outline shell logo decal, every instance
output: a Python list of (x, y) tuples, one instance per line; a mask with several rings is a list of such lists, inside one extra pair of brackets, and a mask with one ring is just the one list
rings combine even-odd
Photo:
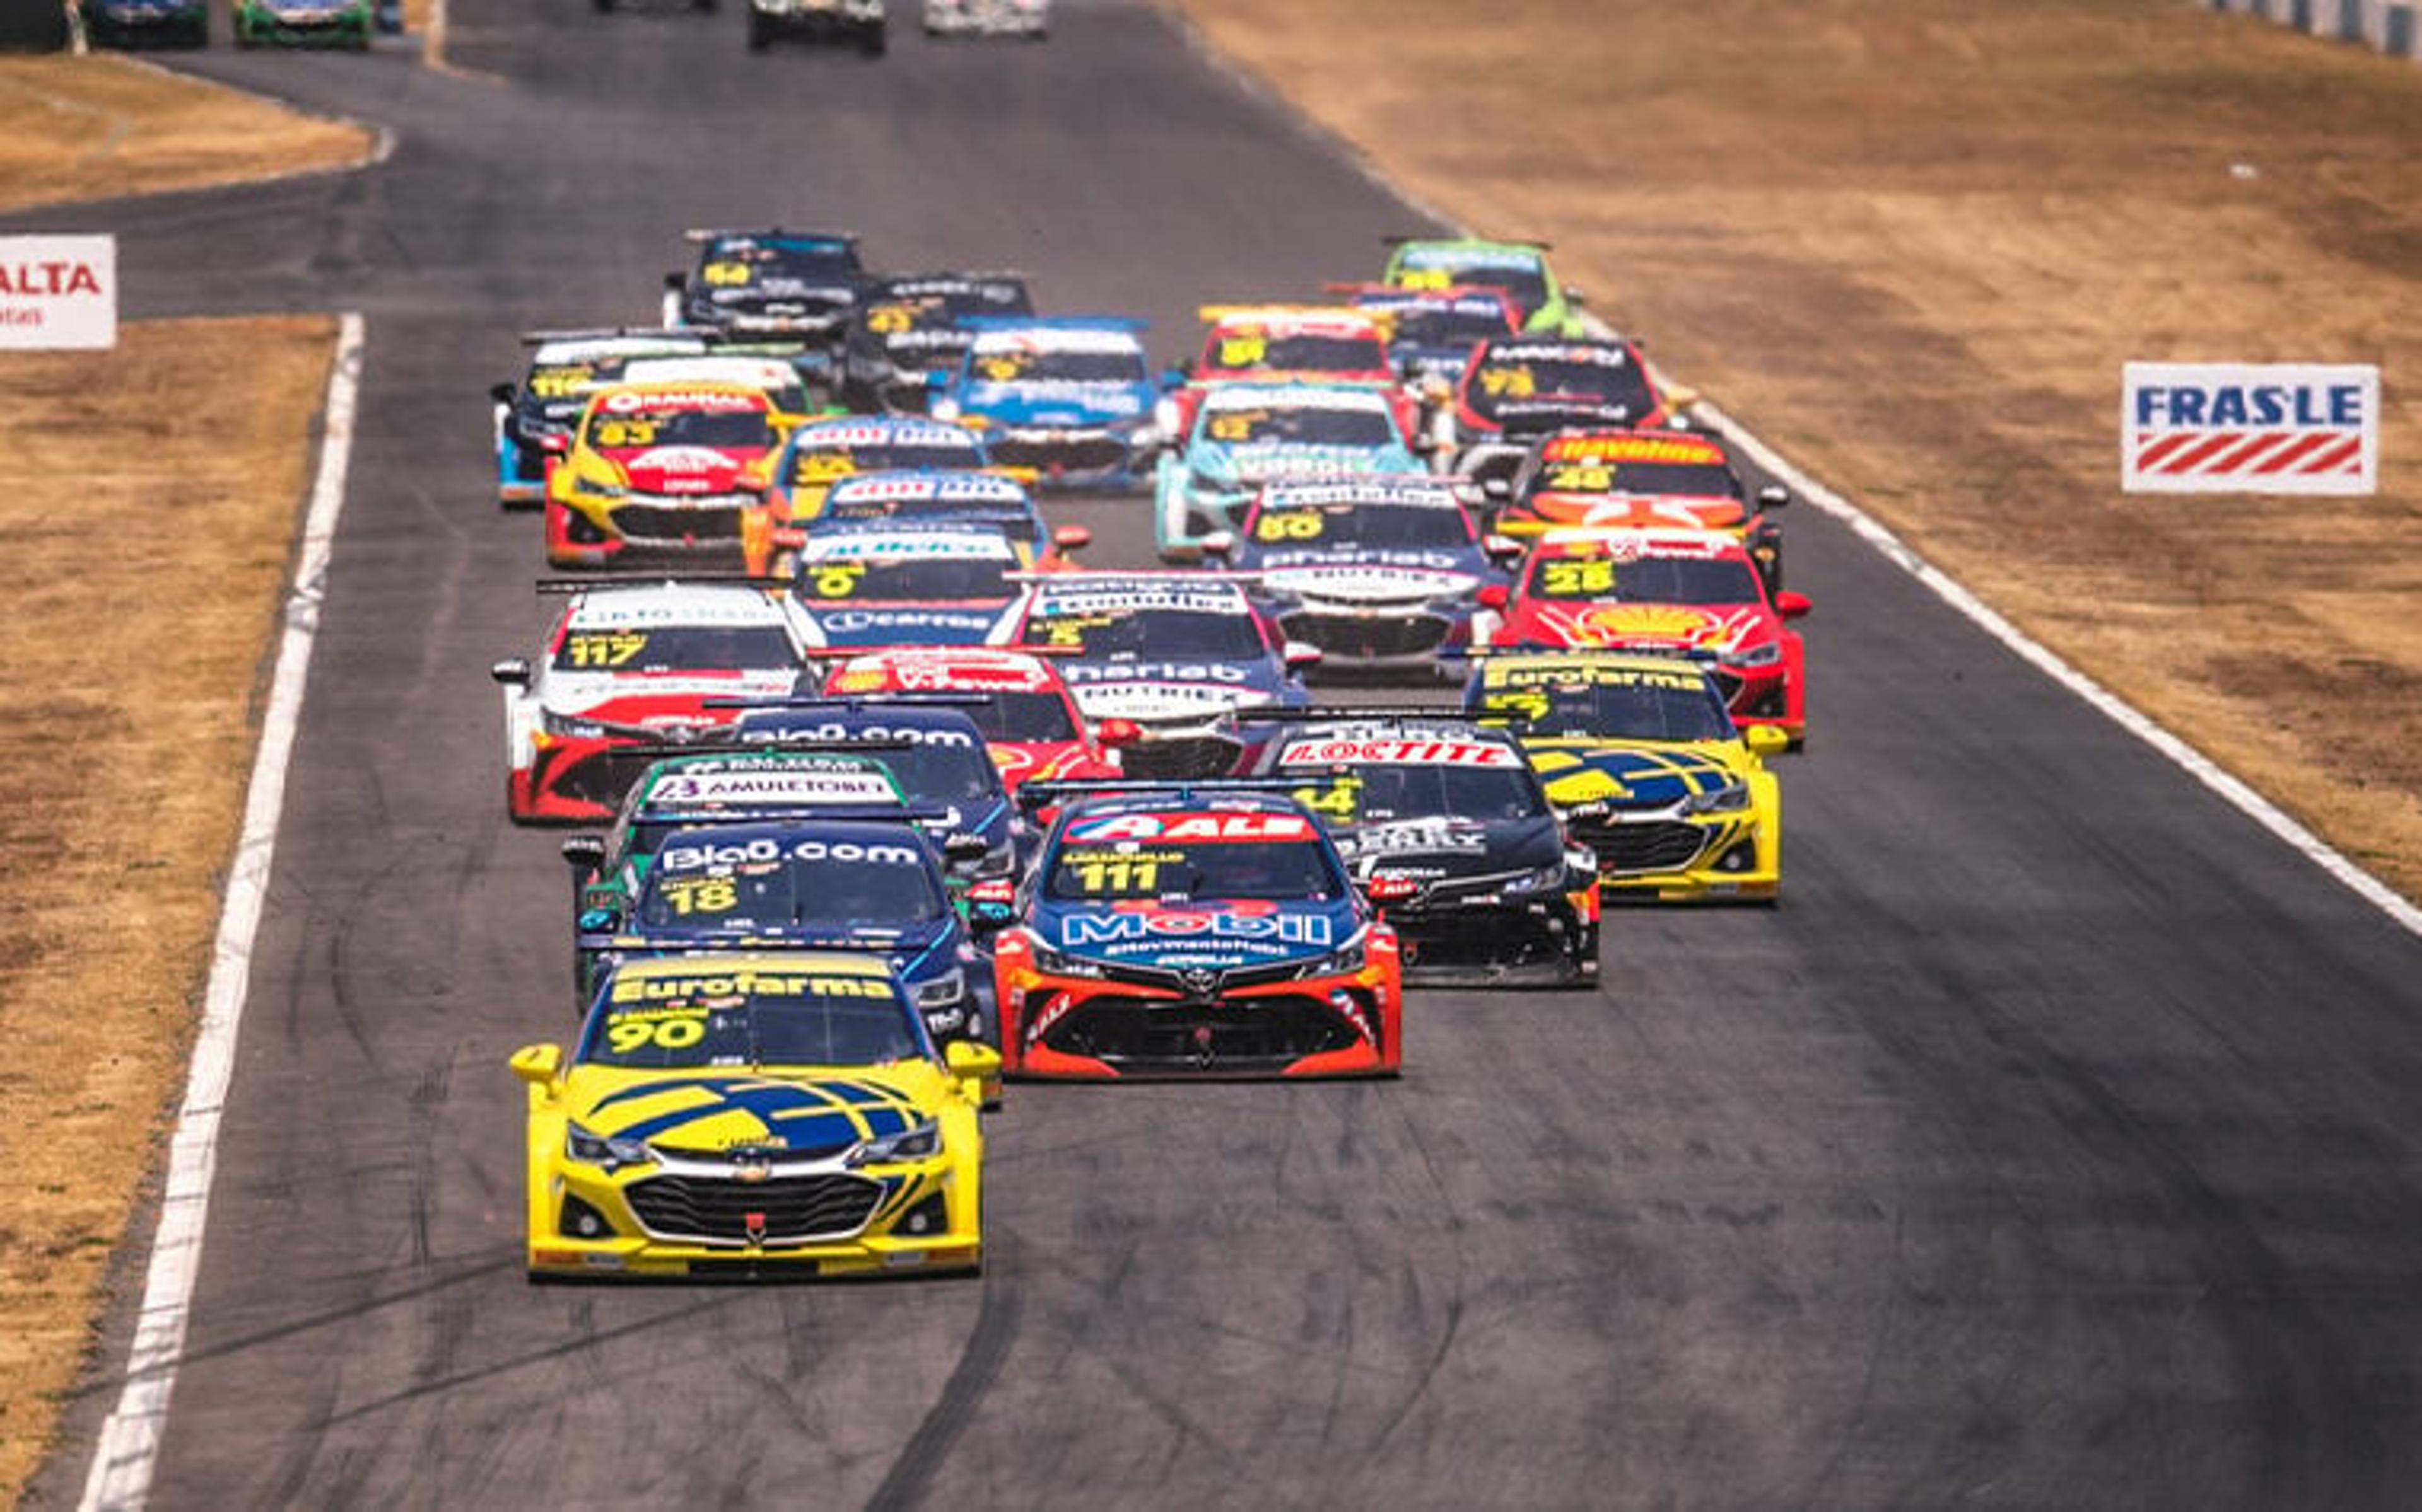
[(1692, 608), (1661, 604), (1609, 604), (1592, 606), (1574, 614), (1571, 631), (1574, 640), (1595, 644), (1614, 644), (1629, 640), (1651, 639), (1697, 644), (1721, 628), (1720, 618)]

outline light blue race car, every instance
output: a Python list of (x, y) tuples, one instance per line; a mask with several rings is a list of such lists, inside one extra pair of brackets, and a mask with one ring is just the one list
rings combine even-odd
[(1145, 321), (1122, 317), (979, 318), (962, 322), (975, 336), (953, 379), (933, 397), (931, 414), (983, 427), (988, 455), (996, 464), (1033, 468), (1045, 485), (1133, 488), (1161, 442), (1153, 416), (1158, 395), (1140, 336)]
[(1160, 457), (1155, 478), (1156, 538), (1161, 555), (1172, 562), (1199, 560), (1206, 540), (1224, 532), (1233, 537), (1256, 492), (1269, 481), (1427, 473), (1427, 465), (1399, 424), (1394, 395), (1376, 385), (1298, 382), (1238, 382), (1212, 384), (1195, 410), (1191, 428), (1180, 447)]

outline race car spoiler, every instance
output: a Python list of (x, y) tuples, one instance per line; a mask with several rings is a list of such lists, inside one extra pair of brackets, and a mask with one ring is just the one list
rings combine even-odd
[[(1380, 240), (1384, 245), (1396, 246), (1416, 242), (1450, 242), (1462, 239), (1431, 233), (1396, 233), (1383, 235)], [(1524, 248), (1544, 252), (1552, 250), (1552, 244), (1546, 241), (1523, 239), (1504, 240), (1487, 239), (1491, 244), (1504, 247)]]
[[(780, 732), (768, 732), (764, 740), (749, 741), (720, 739), (712, 741), (676, 742), (625, 747), (622, 754), (656, 759), (690, 756), (759, 756), (769, 754), (851, 754), (915, 748), (917, 741), (898, 737), (786, 737)], [(702, 700), (703, 708), (766, 708), (746, 699)]]
[(729, 237), (805, 242), (823, 242), (854, 245), (861, 240), (857, 232), (794, 231), (778, 226), (764, 228), (687, 228), (683, 238), (689, 242), (703, 243)]
[(1272, 778), (1227, 778), (1200, 780), (1171, 779), (1150, 780), (1126, 779), (1106, 780), (1030, 781), (1022, 786), (1014, 797), (1019, 807), (1032, 811), (1094, 796), (1137, 796), (1173, 795), (1183, 802), (1198, 794), (1246, 794), (1288, 797), (1301, 785), (1298, 781)]
[(1186, 569), (1103, 569), (1055, 571), (1017, 570), (1001, 573), (1003, 581), (1025, 584), (1036, 583), (1067, 585), (1077, 590), (1098, 589), (1103, 585), (1134, 582), (1153, 585), (1227, 582), (1245, 583), (1259, 582), (1265, 574), (1253, 571), (1218, 570)]
[(1140, 334), (1150, 326), (1145, 318), (1118, 315), (1056, 315), (1052, 316), (978, 316), (963, 318), (956, 323), (960, 329), (976, 333), (1032, 329), (1065, 331), (1094, 331)]
[(750, 574), (743, 572), (685, 572), (676, 575), (655, 572), (602, 572), (575, 578), (543, 578), (534, 580), (534, 591), (543, 594), (571, 594), (602, 587), (633, 586), (681, 587), (701, 585), (748, 585), (768, 588), (786, 588), (795, 585), (792, 578)]
[(1413, 721), (1473, 725), (1502, 722), (1502, 716), (1468, 710), (1458, 706), (1332, 706), (1325, 708), (1268, 709), (1250, 710), (1250, 723), (1319, 724), (1374, 724)]
[(595, 340), (621, 338), (660, 339), (668, 341), (695, 340), (704, 345), (714, 343), (716, 337), (706, 332), (653, 326), (630, 326), (525, 331), (517, 337), (523, 345), (536, 346), (559, 341)]

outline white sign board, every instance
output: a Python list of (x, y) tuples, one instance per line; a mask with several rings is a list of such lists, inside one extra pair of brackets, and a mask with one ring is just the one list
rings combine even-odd
[(118, 299), (114, 236), (0, 236), (0, 350), (106, 350), (115, 346)]
[(2122, 484), (2131, 492), (2237, 492), (2367, 496), (2377, 491), (2380, 392), (2378, 367), (2353, 365), (2131, 363), (2124, 366), (2122, 427)]

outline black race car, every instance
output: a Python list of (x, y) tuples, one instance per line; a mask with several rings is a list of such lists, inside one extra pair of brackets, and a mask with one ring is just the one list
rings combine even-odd
[(962, 323), (968, 319), (1026, 316), (1033, 310), (1023, 276), (1005, 273), (939, 272), (881, 278), (867, 286), (850, 320), (841, 351), (839, 391), (841, 402), (857, 411), (925, 412), (932, 391), (953, 376), (975, 335)]
[(1595, 979), (1600, 962), (1596, 858), (1571, 840), (1518, 744), (1505, 731), (1439, 711), (1337, 710), (1296, 717), (1264, 750), (1255, 775), (1292, 783), (1292, 795), (1324, 818), (1357, 887), (1398, 935), (1406, 981), (1480, 986), (1555, 985)]
[(788, 231), (778, 227), (764, 230), (692, 230), (687, 236), (701, 248), (695, 269), (666, 274), (665, 325), (716, 330), (752, 340), (794, 340), (821, 349), (838, 345), (865, 277), (854, 237), (844, 234)]

